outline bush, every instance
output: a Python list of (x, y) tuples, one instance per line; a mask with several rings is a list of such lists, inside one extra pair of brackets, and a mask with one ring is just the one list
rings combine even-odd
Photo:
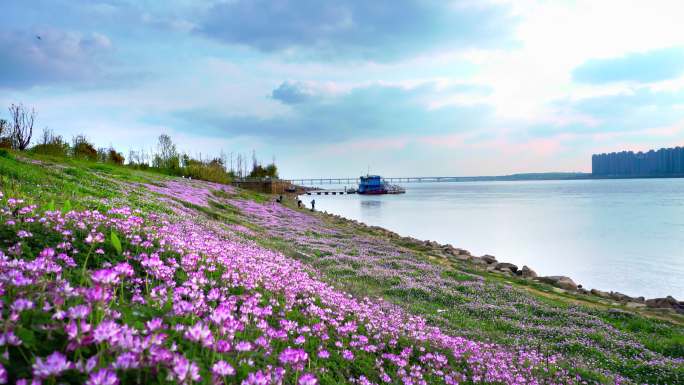
[(72, 154), (74, 158), (81, 159), (85, 159), (93, 161), (97, 161), (98, 157), (98, 152), (92, 144), (88, 140), (84, 135), (79, 135), (74, 137), (72, 141)]
[(273, 162), (265, 167), (261, 165), (254, 165), (252, 170), (248, 176), (254, 178), (262, 178), (266, 177), (277, 178), (278, 176), (277, 166)]
[(44, 129), (42, 137), (40, 143), (34, 146), (31, 150), (33, 152), (39, 154), (63, 157), (66, 157), (68, 154), (70, 149), (68, 143), (59, 135), (55, 135), (53, 131), (48, 129)]
[(232, 179), (230, 174), (226, 170), (221, 161), (217, 159), (207, 162), (197, 160), (188, 158), (186, 154), (184, 158), (185, 167), (183, 169), (183, 175), (198, 179), (226, 184), (231, 182)]
[(107, 161), (118, 165), (123, 165), (125, 160), (124, 156), (123, 155), (112, 148), (109, 149), (108, 157)]

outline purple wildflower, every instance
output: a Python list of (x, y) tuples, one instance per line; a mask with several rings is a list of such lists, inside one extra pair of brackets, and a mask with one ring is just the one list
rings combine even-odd
[(316, 377), (312, 374), (308, 373), (304, 373), (299, 379), (298, 384), (301, 385), (317, 385), (318, 381)]
[(46, 378), (59, 375), (65, 371), (71, 369), (72, 365), (62, 353), (56, 351), (50, 355), (44, 360), (38, 357), (33, 365), (33, 375), (39, 378)]
[(86, 385), (115, 385), (119, 384), (119, 380), (116, 375), (116, 373), (108, 369), (104, 368), (90, 375), (88, 381), (87, 379)]
[(225, 361), (222, 360), (217, 362), (212, 366), (212, 371), (215, 375), (223, 377), (224, 376), (231, 376), (235, 374), (235, 369), (229, 364)]

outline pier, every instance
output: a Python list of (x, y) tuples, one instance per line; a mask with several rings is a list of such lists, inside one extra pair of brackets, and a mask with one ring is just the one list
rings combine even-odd
[(356, 194), (356, 190), (351, 190), (354, 192), (350, 192), (349, 190), (315, 190), (311, 191), (306, 191), (305, 195), (343, 195)]

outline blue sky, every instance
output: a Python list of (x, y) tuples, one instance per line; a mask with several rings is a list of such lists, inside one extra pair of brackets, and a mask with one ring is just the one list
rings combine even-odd
[(68, 138), (82, 132), (99, 146), (112, 145), (127, 154), (129, 149), (153, 148), (158, 134), (169, 133), (181, 149), (195, 155), (256, 151), (267, 162), (274, 156), (284, 176), (353, 176), (370, 170), (390, 176), (427, 175), (483, 175), (544, 171), (589, 171), (591, 153), (626, 149), (639, 150), (684, 144), (684, 28), (679, 16), (684, 14), (684, 3), (679, 1), (391, 0), (286, 0), (168, 1), (4, 0), (0, 18), (0, 107), (18, 101), (37, 108), (39, 128), (47, 126)]

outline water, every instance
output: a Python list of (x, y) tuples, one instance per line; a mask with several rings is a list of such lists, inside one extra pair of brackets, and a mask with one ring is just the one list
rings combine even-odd
[(393, 230), (402, 235), (448, 243), (468, 250), (475, 255), (492, 254), (499, 260), (529, 266), (541, 275), (566, 275), (585, 287), (617, 291), (634, 296), (659, 297), (670, 295), (684, 301), (684, 179), (630, 179), (626, 180), (595, 180), (445, 183), (405, 184), (406, 194), (377, 196), (346, 195), (342, 196), (303, 196), (303, 200), (308, 206), (311, 199), (316, 199), (316, 208)]

